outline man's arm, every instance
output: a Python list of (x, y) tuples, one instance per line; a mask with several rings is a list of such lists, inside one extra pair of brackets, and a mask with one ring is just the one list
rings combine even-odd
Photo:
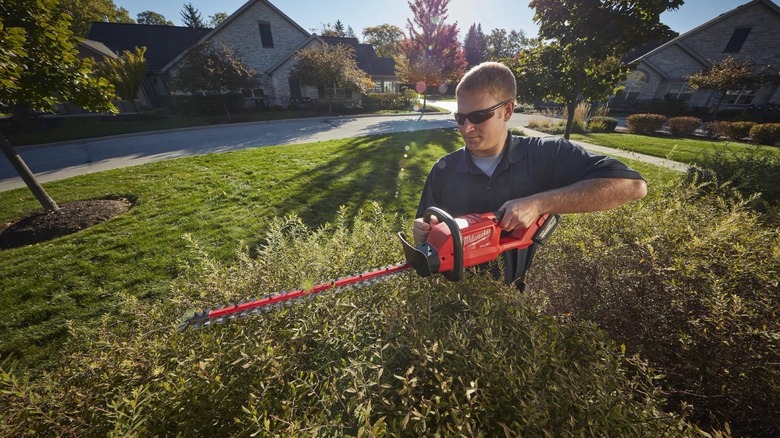
[(501, 228), (505, 230), (512, 230), (518, 227), (527, 228), (541, 215), (547, 213), (556, 214), (579, 213), (608, 210), (618, 207), (632, 201), (641, 199), (647, 194), (647, 186), (645, 181), (641, 179), (615, 178), (595, 178), (577, 182), (567, 186), (522, 198), (510, 200), (504, 203), (500, 209), (507, 210), (501, 222)]

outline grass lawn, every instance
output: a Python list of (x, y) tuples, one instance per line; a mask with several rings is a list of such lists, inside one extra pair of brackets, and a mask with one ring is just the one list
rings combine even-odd
[(735, 154), (757, 147), (763, 150), (767, 150), (780, 157), (780, 148), (765, 146), (757, 146), (745, 143), (730, 141), (690, 139), (659, 136), (650, 136), (622, 133), (592, 133), (587, 135), (577, 134), (572, 134), (571, 138), (597, 145), (626, 150), (668, 159), (689, 164), (694, 163), (707, 151), (712, 152), (719, 149)]
[[(86, 325), (130, 300), (165, 300), (172, 280), (185, 271), (196, 253), (188, 238), (220, 261), (233, 260), (236, 248), (242, 242), (251, 248), (262, 242), (265, 224), (272, 218), (296, 213), (312, 227), (333, 220), (341, 204), (354, 211), (375, 200), (381, 203), (386, 213), (412, 217), (427, 172), (438, 157), (461, 146), (459, 135), (453, 130), (431, 130), (299, 145), (269, 147), (166, 161), (83, 176), (45, 184), (47, 191), (59, 203), (92, 198), (124, 196), (134, 201), (134, 207), (124, 215), (84, 231), (45, 243), (0, 252), (0, 356), (20, 358), (23, 366), (31, 368), (51, 364), (68, 335), (68, 321)], [(0, 223), (8, 223), (40, 208), (27, 188), (0, 193)], [(676, 173), (640, 163), (629, 163), (653, 182), (676, 177)]]

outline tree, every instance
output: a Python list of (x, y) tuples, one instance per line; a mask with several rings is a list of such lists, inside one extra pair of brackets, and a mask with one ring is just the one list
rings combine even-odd
[(190, 3), (182, 5), (184, 6), (180, 14), (182, 19), (183, 24), (188, 27), (195, 28), (206, 28), (205, 24), (197, 8), (196, 8)]
[(105, 78), (113, 85), (117, 95), (123, 99), (131, 101), (137, 112), (136, 102), (141, 85), (146, 74), (148, 65), (145, 57), (146, 47), (137, 47), (134, 52), (125, 50), (121, 56), (117, 58), (108, 58), (97, 64), (97, 70), (100, 75)]
[(93, 22), (132, 23), (134, 22), (125, 8), (117, 8), (112, 0), (60, 0), (57, 6), (57, 12), (64, 12), (70, 15), (72, 19), (71, 29), (74, 34), (82, 37), (87, 35)]
[(229, 14), (225, 12), (218, 12), (213, 15), (209, 16), (209, 26), (213, 28), (215, 28), (229, 17)]
[(404, 36), (403, 30), (398, 26), (387, 24), (382, 24), (377, 26), (367, 27), (363, 29), (362, 33), (364, 37), (364, 43), (371, 44), (375, 49), (378, 56), (383, 57), (394, 57), (400, 54), (400, 43)]
[(481, 28), (481, 24), (472, 24), (465, 38), (463, 43), (465, 58), (469, 66), (473, 66), (482, 63), (488, 59), (487, 42), (484, 34)]
[[(641, 2), (630, 0), (593, 1), (589, 0), (531, 0), (529, 5), (535, 9), (534, 19), (539, 25), (539, 36), (548, 42), (549, 47), (528, 50), (525, 60), (538, 56), (544, 57), (556, 52), (557, 65), (542, 66), (550, 73), (554, 73), (558, 89), (549, 89), (548, 98), (564, 103), (569, 114), (564, 137), (569, 138), (575, 109), (579, 99), (601, 99), (609, 85), (613, 87), (628, 73), (628, 68), (619, 61), (633, 49), (650, 42), (659, 41), (670, 36), (672, 30), (660, 22), (660, 13), (679, 7), (684, 0), (645, 0)], [(532, 68), (527, 62), (523, 62), (522, 68)]]
[(491, 34), (485, 37), (487, 45), (487, 58), (494, 61), (499, 61), (503, 59), (515, 57), (522, 49), (530, 45), (531, 41), (527, 38), (522, 30), (519, 31), (513, 30), (507, 33), (506, 29), (496, 29), (491, 30)]
[(713, 110), (713, 119), (716, 118), (723, 99), (726, 94), (729, 90), (740, 90), (745, 87), (749, 87), (766, 82), (770, 82), (769, 69), (758, 70), (754, 63), (748, 60), (740, 61), (730, 56), (718, 62), (714, 62), (708, 69), (696, 73), (686, 78), (693, 89), (707, 89), (714, 90), (721, 93)]
[(208, 43), (204, 43), (185, 54), (181, 63), (177, 67), (173, 77), (173, 87), (179, 90), (192, 93), (206, 92), (216, 94), (219, 98), (229, 119), (231, 115), (226, 100), (226, 95), (230, 93), (239, 92), (243, 89), (253, 88), (255, 72), (246, 66), (241, 60), (239, 54), (223, 44), (219, 48), (215, 48)]
[(424, 95), (424, 108), (427, 98), (427, 86), (449, 82), (457, 82), (463, 76), (466, 66), (466, 62), (463, 50), (458, 39), (458, 30), (457, 23), (446, 25), (448, 0), (416, 0), (408, 2), (413, 13), (414, 21), (407, 19), (408, 38), (401, 42), (401, 55), (396, 61), (396, 72), (406, 82), (419, 84), (418, 92)]
[(310, 48), (299, 51), (296, 57), (296, 64), (290, 72), (290, 79), (297, 82), (302, 86), (310, 86), (325, 90), (329, 107), (329, 112), (332, 112), (332, 101), (335, 96), (335, 89), (342, 88), (363, 93), (374, 87), (374, 83), (364, 71), (357, 67), (354, 51), (351, 47), (339, 44), (323, 44), (322, 48)]
[(613, 92), (615, 83), (619, 82), (625, 66), (620, 59), (613, 56), (602, 60), (589, 60), (587, 64), (579, 65), (574, 64), (574, 56), (558, 43), (551, 43), (524, 50), (508, 65), (515, 70), (519, 96), (523, 101), (544, 100), (551, 100), (564, 105), (567, 111), (567, 123), (564, 137), (569, 140), (577, 103), (582, 99), (603, 100)]
[[(39, 0), (35, 2), (24, 0), (4, 0), (0, 7), (0, 33), (3, 43), (0, 53), (0, 108), (10, 108), (22, 105), (35, 110), (47, 111), (57, 102), (69, 100), (91, 110), (116, 112), (116, 108), (110, 103), (114, 95), (111, 85), (106, 81), (93, 75), (91, 59), (79, 60), (76, 45), (77, 40), (70, 29), (71, 23), (67, 14), (55, 12), (57, 0)], [(45, 191), (27, 166), (2, 133), (0, 133), (0, 148), (46, 211), (59, 210), (58, 205)]]
[(156, 12), (149, 10), (137, 14), (137, 24), (156, 25), (173, 26), (174, 24), (172, 21), (168, 20), (162, 15)]
[(346, 29), (343, 23), (339, 20), (337, 20), (336, 24), (332, 25), (329, 23), (326, 24), (322, 23), (322, 28), (320, 32), (320, 36), (333, 37), (342, 37), (340, 38), (350, 37), (354, 38), (355, 36), (354, 30), (349, 25)]

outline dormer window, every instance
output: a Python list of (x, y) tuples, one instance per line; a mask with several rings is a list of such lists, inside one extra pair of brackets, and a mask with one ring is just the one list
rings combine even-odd
[(732, 35), (723, 52), (726, 53), (738, 53), (741, 49), (746, 39), (752, 28), (748, 27), (743, 28), (739, 28), (735, 29)]
[(272, 35), (271, 30), (271, 26), (270, 22), (260, 21), (259, 23), (258, 21), (262, 45), (265, 48), (272, 48), (274, 47)]

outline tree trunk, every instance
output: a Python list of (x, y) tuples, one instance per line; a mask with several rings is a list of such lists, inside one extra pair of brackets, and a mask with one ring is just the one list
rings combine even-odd
[(56, 203), (46, 192), (37, 180), (26, 164), (13, 148), (4, 135), (0, 131), (0, 148), (27, 186), (32, 192), (40, 203), (45, 211), (56, 211), (60, 208)]
[(566, 102), (567, 118), (566, 126), (564, 136), (565, 140), (569, 140), (573, 124), (575, 113), (577, 106), (577, 101)]

